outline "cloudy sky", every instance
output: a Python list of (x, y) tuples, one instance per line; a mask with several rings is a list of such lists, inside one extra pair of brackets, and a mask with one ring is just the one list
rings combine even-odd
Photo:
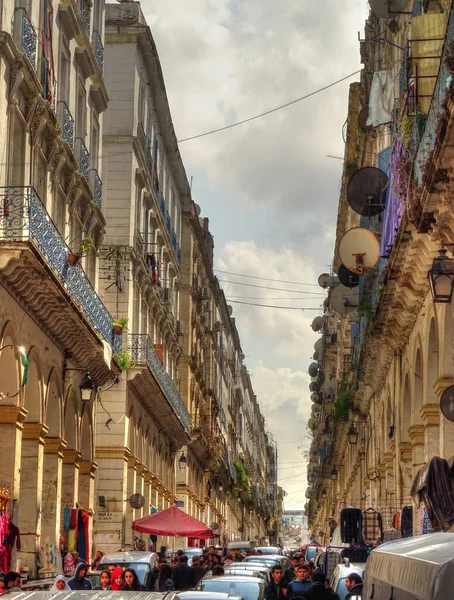
[[(306, 479), (303, 450), (307, 443), (306, 424), (310, 409), (307, 371), (316, 338), (309, 326), (317, 311), (264, 308), (238, 304), (242, 302), (320, 309), (323, 290), (316, 285), (318, 275), (330, 268), (342, 162), (326, 155), (344, 155), (341, 131), (346, 117), (348, 87), (358, 76), (307, 100), (247, 124), (203, 138), (179, 143), (188, 176), (193, 178), (193, 194), (215, 237), (217, 274), (232, 304), (249, 370), (270, 431), (279, 445), (280, 482), (287, 492), (286, 508), (303, 508)], [(256, 115), (309, 93), (360, 69), (357, 31), (362, 31), (368, 13), (367, 0), (287, 0), (283, 3), (269, 0), (142, 0), (142, 5), (158, 47), (177, 136), (181, 140)]]

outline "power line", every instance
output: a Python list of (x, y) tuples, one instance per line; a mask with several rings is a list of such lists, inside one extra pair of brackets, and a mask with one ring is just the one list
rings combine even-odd
[(272, 287), (270, 286), (263, 286), (252, 284), (245, 283), (241, 282), (236, 282), (219, 279), (218, 281), (224, 283), (235, 285), (239, 285), (243, 286), (276, 291), (280, 291), (308, 295), (320, 296), (320, 292), (309, 292), (298, 290), (292, 290)]
[(255, 303), (251, 303), (233, 300), (229, 301), (232, 303), (250, 306), (269, 308), (277, 309), (290, 310), (297, 310), (301, 311), (310, 310), (320, 311), (323, 309), (320, 307), (292, 307), (272, 305), (267, 305)]
[(279, 283), (285, 283), (297, 285), (312, 286), (319, 287), (319, 285), (315, 283), (307, 283), (292, 281), (273, 279), (275, 278), (268, 278), (237, 273), (225, 271), (214, 269), (215, 272), (220, 273), (247, 278), (249, 278), (266, 281), (271, 281)]
[(181, 143), (210, 135), (229, 129), (236, 127), (268, 115), (283, 109), (309, 98), (326, 90), (360, 73), (362, 69), (360, 69), (334, 82), (301, 97), (282, 105), (256, 115), (217, 129), (212, 130), (196, 135), (179, 140), (178, 143)]
[(230, 295), (226, 298), (228, 302), (231, 298), (232, 299), (261, 300), (292, 300), (297, 301), (310, 300), (314, 300), (317, 298), (323, 299), (327, 297), (322, 295), (318, 296), (311, 296), (310, 298), (294, 297), (278, 297), (256, 296), (258, 297), (250, 296), (230, 296)]

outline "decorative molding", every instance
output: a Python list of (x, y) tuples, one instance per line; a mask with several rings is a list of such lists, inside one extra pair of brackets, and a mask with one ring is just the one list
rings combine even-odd
[(44, 454), (59, 455), (57, 456), (63, 460), (64, 456), (63, 452), (67, 444), (65, 440), (60, 437), (51, 438), (45, 438), (44, 450)]
[(421, 407), (420, 414), (423, 421), (425, 427), (432, 426), (438, 426), (440, 422), (440, 409), (438, 404), (426, 404)]
[(34, 440), (38, 441), (42, 445), (44, 445), (45, 441), (44, 439), (47, 434), (49, 429), (48, 426), (42, 423), (30, 423), (24, 422), (22, 428), (23, 426), (22, 440)]
[(406, 462), (412, 460), (412, 444), (409, 442), (401, 442), (399, 445), (399, 449), (400, 455), (402, 460)]
[(454, 385), (454, 379), (450, 378), (440, 378), (434, 383), (433, 388), (435, 394), (439, 397), (441, 397), (441, 396), (446, 389), (451, 386)]
[(119, 459), (123, 460), (127, 462), (130, 455), (130, 450), (126, 447), (104, 446), (104, 447), (98, 445), (95, 449), (95, 459)]
[(0, 424), (15, 424), (19, 429), (23, 430), (23, 423), (28, 413), (26, 409), (18, 406), (12, 405), (6, 405), (0, 407)]
[(424, 445), (425, 441), (425, 430), (424, 425), (413, 425), (408, 429), (408, 433), (411, 440), (413, 446)]

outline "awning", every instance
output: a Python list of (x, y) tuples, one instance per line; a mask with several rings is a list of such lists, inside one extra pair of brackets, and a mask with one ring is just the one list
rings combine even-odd
[(165, 536), (188, 537), (203, 539), (218, 537), (219, 536), (203, 523), (173, 506), (166, 510), (144, 517), (133, 522), (132, 529), (142, 533)]

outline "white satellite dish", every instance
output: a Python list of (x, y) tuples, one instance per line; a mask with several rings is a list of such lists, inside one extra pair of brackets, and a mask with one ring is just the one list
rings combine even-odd
[(369, 2), (372, 12), (379, 18), (385, 19), (392, 18), (393, 14), (398, 13), (404, 12), (407, 4), (407, 0), (369, 0)]
[(323, 339), (321, 338), (317, 340), (314, 345), (314, 350), (319, 352), (323, 350)]
[(346, 268), (353, 272), (361, 274), (370, 270), (375, 267), (378, 262), (380, 255), (380, 244), (378, 239), (374, 233), (367, 229), (360, 227), (354, 227), (346, 232), (342, 237), (339, 244), (339, 258)]
[(329, 287), (331, 279), (330, 275), (328, 273), (324, 273), (319, 276), (318, 281), (319, 286), (323, 288), (323, 289), (327, 289)]
[(359, 288), (350, 288), (340, 284), (330, 293), (330, 306), (335, 312), (342, 316), (347, 316), (359, 308)]
[(201, 213), (201, 207), (197, 204), (195, 204), (195, 207), (196, 215), (199, 217)]
[(319, 332), (323, 327), (324, 323), (324, 319), (322, 316), (319, 316), (315, 317), (311, 325), (312, 329), (315, 332)]
[(233, 313), (233, 307), (230, 305), (227, 306), (228, 315), (231, 316)]
[(317, 362), (314, 362), (309, 365), (308, 372), (311, 377), (317, 377), (319, 372), (319, 366)]
[(315, 393), (312, 393), (310, 397), (311, 401), (315, 403), (319, 403), (320, 402), (320, 398), (319, 394)]
[(323, 385), (323, 391), (326, 396), (330, 396), (335, 394), (337, 389), (337, 383), (335, 379), (327, 379)]
[(313, 417), (310, 417), (308, 421), (308, 427), (313, 430), (314, 429), (317, 427), (318, 420)]

